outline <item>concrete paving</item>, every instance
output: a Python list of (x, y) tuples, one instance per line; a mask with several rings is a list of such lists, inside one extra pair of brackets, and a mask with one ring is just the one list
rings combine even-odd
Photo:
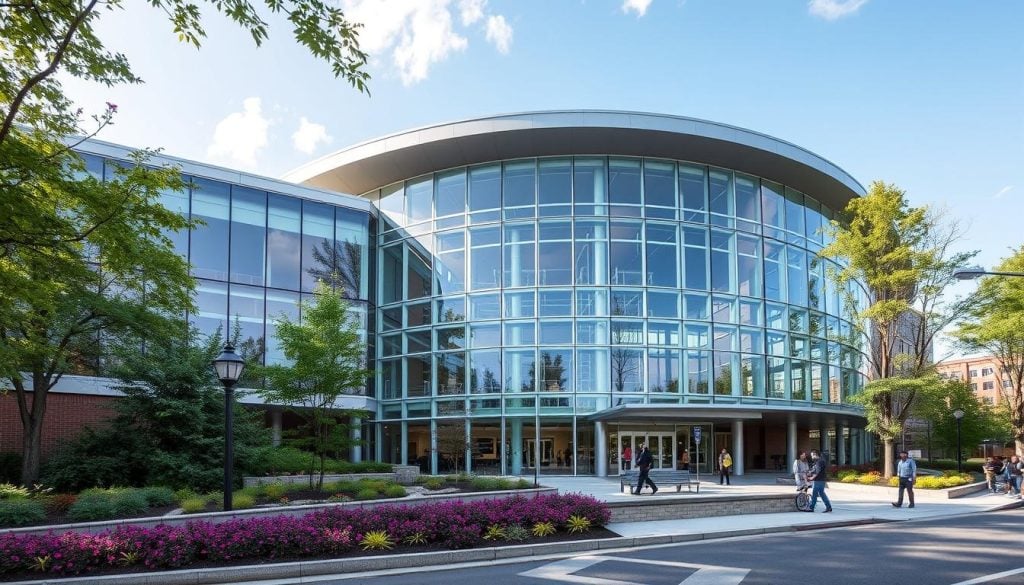
[[(1024, 504), (1021, 500), (983, 491), (953, 499), (938, 499), (926, 490), (918, 490), (915, 508), (894, 508), (891, 504), (897, 497), (897, 488), (870, 488), (831, 481), (826, 492), (832, 502), (833, 513), (823, 514), (824, 506), (820, 501), (814, 513), (798, 512), (763, 514), (749, 514), (657, 521), (612, 523), (607, 526), (611, 530), (625, 537), (727, 533), (748, 529), (805, 529), (861, 523), (899, 521), (942, 517), (976, 513)], [(560, 493), (575, 492), (590, 495), (604, 502), (630, 501), (641, 499), (655, 501), (677, 498), (693, 498), (700, 499), (724, 495), (795, 494), (794, 486), (776, 483), (780, 474), (755, 473), (732, 478), (732, 485), (720, 486), (714, 476), (701, 483), (700, 493), (676, 493), (674, 487), (661, 488), (653, 496), (647, 488), (639, 497), (620, 490), (618, 478), (574, 477), (545, 476), (540, 479), (543, 485), (558, 488)]]

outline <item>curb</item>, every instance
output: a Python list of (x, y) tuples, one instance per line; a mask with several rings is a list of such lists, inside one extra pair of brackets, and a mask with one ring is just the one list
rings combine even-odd
[(4, 585), (211, 585), (249, 580), (297, 579), (315, 576), (490, 561), (531, 557), (546, 558), (557, 554), (664, 544), (671, 544), (789, 532), (897, 521), (872, 518), (860, 520), (826, 522), (810, 525), (773, 527), (731, 530), (711, 533), (624, 537), (475, 549), (349, 558), (345, 559), (300, 561), (276, 564), (252, 565), (101, 576), (71, 577), (9, 582)]

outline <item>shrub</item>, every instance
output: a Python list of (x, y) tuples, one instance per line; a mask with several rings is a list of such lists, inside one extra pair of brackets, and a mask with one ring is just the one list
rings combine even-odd
[(510, 490), (515, 488), (516, 484), (516, 480), (509, 479), (505, 478), (498, 478), (496, 482), (495, 488), (499, 490)]
[(42, 501), (47, 512), (54, 515), (65, 515), (73, 504), (77, 501), (77, 496), (73, 494), (56, 494), (45, 498)]
[(516, 483), (516, 489), (525, 489), (532, 488), (533, 484), (529, 481), (521, 478)]
[(837, 472), (836, 476), (841, 482), (848, 483), (854, 481), (858, 474), (857, 471), (850, 469), (845, 469)]
[(497, 524), (491, 524), (487, 529), (483, 537), (486, 540), (506, 540), (506, 535), (505, 531), (503, 527)]
[(857, 478), (856, 482), (865, 485), (873, 485), (877, 483), (881, 479), (881, 475), (875, 472), (870, 472), (862, 475)]
[(516, 524), (505, 529), (506, 539), (510, 541), (525, 541), (530, 535), (530, 531), (520, 525)]
[(112, 494), (113, 511), (116, 517), (134, 516), (144, 513), (149, 507), (145, 494), (142, 490), (132, 489), (128, 489)]
[(428, 542), (427, 536), (425, 532), (419, 531), (421, 532), (414, 532), (410, 534), (403, 538), (402, 543), (409, 545), (422, 545)]
[(355, 498), (358, 500), (373, 500), (378, 498), (379, 493), (376, 489), (364, 488), (355, 493)]
[(147, 487), (140, 490), (149, 507), (158, 507), (169, 506), (175, 502), (175, 492), (169, 488), (163, 487)]
[(591, 528), (591, 520), (585, 516), (571, 515), (566, 523), (567, 530), (571, 533), (579, 533), (587, 531)]
[(442, 489), (445, 485), (444, 479), (440, 478), (429, 478), (425, 483), (424, 481), (424, 486), (429, 490), (437, 490)]
[(495, 478), (481, 477), (474, 477), (471, 482), (471, 486), (474, 490), (485, 491), (492, 491), (497, 489), (497, 481)]
[(556, 529), (552, 522), (538, 522), (533, 525), (532, 530), (533, 535), (537, 537), (544, 537), (555, 533)]
[(245, 509), (254, 507), (256, 501), (254, 496), (247, 494), (232, 495), (233, 505), (233, 509)]
[(261, 486), (262, 491), (264, 496), (270, 499), (274, 500), (278, 499), (286, 494), (289, 488), (282, 482), (274, 482), (272, 483)]
[(402, 486), (398, 485), (390, 485), (385, 488), (384, 493), (385, 496), (391, 498), (401, 498), (406, 496), (406, 490)]
[(19, 526), (44, 520), (46, 515), (44, 507), (42, 503), (38, 501), (25, 498), (0, 499), (0, 526)]
[(7, 499), (21, 499), (28, 498), (29, 494), (29, 490), (25, 488), (8, 483), (0, 484), (0, 500)]
[(174, 492), (174, 500), (180, 504), (183, 501), (187, 499), (193, 498), (197, 496), (196, 492), (191, 489), (187, 488), (182, 488)]
[(394, 548), (394, 542), (390, 537), (386, 531), (381, 530), (377, 530), (366, 533), (360, 543), (364, 550), (389, 550)]
[(892, 476), (888, 481), (888, 486), (891, 487), (898, 487), (898, 481), (899, 481), (897, 476)]
[(194, 496), (184, 499), (180, 503), (183, 513), (188, 514), (197, 513), (205, 511), (207, 503), (207, 499), (202, 496)]
[(96, 521), (114, 518), (116, 515), (114, 504), (114, 498), (109, 494), (88, 490), (79, 495), (75, 503), (70, 506), (68, 510), (68, 518), (75, 522)]

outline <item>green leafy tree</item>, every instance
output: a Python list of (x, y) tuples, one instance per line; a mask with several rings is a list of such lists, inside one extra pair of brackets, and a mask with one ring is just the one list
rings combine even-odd
[[(832, 222), (829, 231), (834, 240), (820, 253), (823, 257), (844, 260), (843, 268), (830, 274), (842, 292), (856, 336), (871, 345), (868, 354), (872, 379), (860, 394), (850, 399), (864, 406), (869, 430), (878, 434), (884, 444), (884, 466), (887, 478), (893, 473), (894, 441), (902, 432), (919, 392), (926, 392), (934, 387), (932, 341), (941, 329), (955, 321), (966, 309), (964, 302), (945, 303), (943, 293), (954, 280), (952, 271), (968, 262), (973, 253), (952, 253), (951, 246), (959, 237), (959, 228), (926, 207), (910, 207), (904, 192), (893, 185), (878, 181), (872, 183), (866, 196), (851, 200), (841, 220)], [(868, 302), (858, 305), (854, 291), (863, 286)]]
[(913, 417), (930, 423), (932, 443), (946, 452), (955, 452), (957, 445), (957, 425), (952, 413), (959, 408), (965, 413), (961, 421), (960, 437), (962, 448), (969, 453), (973, 448), (984, 440), (999, 433), (995, 417), (994, 409), (981, 403), (974, 394), (968, 384), (959, 380), (935, 380), (930, 392), (918, 395), (918, 400), (913, 409)]
[[(999, 364), (1002, 378), (1011, 382), (1009, 387), (1000, 386), (1000, 403), (1005, 406), (1017, 455), (1024, 455), (1024, 279), (1011, 277), (991, 276), (982, 279), (970, 308), (970, 313), (964, 321), (960, 323), (954, 335), (965, 350), (973, 352), (985, 352), (993, 356)], [(1024, 247), (1020, 247), (999, 265), (996, 271), (1013, 272), (1024, 272)]]
[[(44, 483), (62, 490), (76, 490), (96, 486), (127, 485), (162, 485), (177, 488), (187, 487), (198, 491), (221, 490), (223, 477), (224, 429), (224, 391), (210, 364), (222, 347), (223, 341), (219, 333), (205, 339), (194, 332), (186, 338), (187, 326), (179, 322), (179, 334), (157, 341), (147, 342), (143, 352), (140, 343), (126, 343), (112, 350), (116, 358), (111, 373), (121, 382), (117, 387), (125, 396), (115, 402), (115, 416), (105, 425), (86, 431), (49, 460), (44, 467)], [(263, 449), (270, 447), (270, 437), (259, 412), (246, 409), (235, 403), (233, 428), (236, 475), (257, 468)]]
[(295, 406), (297, 413), (305, 419), (308, 432), (308, 445), (316, 456), (319, 473), (317, 488), (322, 487), (326, 456), (348, 445), (349, 425), (341, 421), (365, 415), (364, 411), (350, 411), (339, 408), (338, 402), (345, 395), (360, 394), (372, 372), (365, 367), (366, 350), (349, 303), (322, 282), (317, 285), (313, 301), (300, 302), (302, 321), (297, 323), (282, 315), (276, 318), (276, 334), (288, 364), (277, 364), (261, 368), (260, 372), (266, 380), (266, 389), (259, 391), (267, 401)]

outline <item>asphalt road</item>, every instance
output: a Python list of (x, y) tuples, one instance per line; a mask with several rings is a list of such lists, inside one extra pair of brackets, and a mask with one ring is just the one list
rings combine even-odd
[(903, 522), (640, 548), (613, 552), (600, 551), (558, 559), (442, 569), (432, 568), (377, 576), (353, 575), (317, 579), (320, 584), (415, 585), (539, 585), (558, 583), (581, 583), (591, 585), (782, 585), (805, 584), (821, 585), (872, 584), (927, 585), (1024, 584), (1024, 509), (915, 522)]

